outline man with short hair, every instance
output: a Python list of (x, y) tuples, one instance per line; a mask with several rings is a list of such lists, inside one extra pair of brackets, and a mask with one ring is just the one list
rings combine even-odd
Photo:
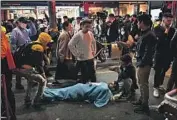
[(92, 26), (92, 21), (87, 19), (82, 22), (82, 30), (81, 30), (73, 36), (68, 45), (69, 48), (72, 53), (76, 58), (78, 60), (77, 65), (81, 70), (81, 75), (83, 83), (89, 82), (90, 79), (92, 83), (93, 82), (96, 82), (96, 78), (94, 64), (94, 57), (96, 53), (96, 42), (92, 32), (90, 30)]
[(159, 97), (160, 97), (159, 88), (165, 89), (162, 87), (166, 71), (168, 70), (172, 61), (172, 51), (170, 50), (170, 46), (171, 40), (175, 32), (175, 30), (171, 25), (173, 18), (173, 16), (169, 13), (165, 13), (162, 18), (162, 23), (156, 27), (155, 26), (154, 31), (156, 35), (158, 41), (156, 46), (155, 55), (155, 63), (154, 68), (155, 72), (154, 81), (154, 89), (153, 96), (158, 98)]
[(152, 21), (151, 20), (150, 16), (146, 14), (145, 14), (138, 16), (138, 28), (141, 29), (141, 34), (137, 44), (137, 75), (140, 87), (140, 95), (141, 93), (140, 99), (136, 102), (135, 102), (132, 104), (139, 106), (133, 110), (137, 113), (143, 112), (148, 113), (149, 113), (149, 105), (148, 107), (149, 99), (149, 85), (148, 81), (151, 69), (151, 67), (153, 64), (153, 56), (155, 48), (156, 42), (157, 41), (155, 36), (151, 30)]
[(14, 54), (17, 61), (16, 62), (18, 66), (18, 68), (21, 68), (17, 72), (18, 75), (26, 78), (27, 80), (27, 87), (25, 99), (25, 103), (26, 107), (29, 107), (32, 103), (32, 86), (34, 82), (37, 82), (38, 84), (38, 89), (35, 97), (33, 101), (33, 105), (35, 108), (39, 108), (40, 106), (40, 102), (44, 89), (46, 86), (47, 81), (46, 76), (44, 70), (43, 64), (44, 58), (44, 52), (48, 47), (52, 41), (51, 39), (52, 39), (50, 35), (48, 33), (42, 32), (41, 34), (40, 32), (38, 39), (34, 42), (27, 44), (22, 53), (24, 55), (18, 56), (20, 57), (16, 56), (19, 54)]
[[(18, 21), (17, 27), (12, 30), (11, 36), (10, 40), (12, 45), (12, 51), (16, 50), (19, 47), (29, 42), (31, 42), (30, 36), (33, 36), (37, 34), (37, 31), (35, 26), (33, 22), (28, 20), (28, 19), (24, 17), (20, 17), (17, 21)], [(16, 89), (24, 89), (23, 85), (21, 83), (21, 77), (17, 76), (16, 77)], [(27, 29), (27, 25), (29, 25), (29, 29)]]

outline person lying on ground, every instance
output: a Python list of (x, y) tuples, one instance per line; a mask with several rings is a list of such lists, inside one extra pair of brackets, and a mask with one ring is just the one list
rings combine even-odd
[(103, 82), (97, 83), (89, 83), (83, 84), (79, 83), (73, 86), (62, 88), (55, 88), (57, 89), (50, 88), (46, 88), (44, 91), (43, 98), (42, 102), (46, 101), (48, 102), (65, 100), (76, 101), (82, 101), (87, 100), (92, 103), (97, 107), (102, 107), (106, 105), (109, 101), (117, 101), (121, 96), (126, 95), (128, 96), (131, 92), (132, 87), (134, 87), (132, 83), (132, 79), (135, 79), (133, 75), (134, 75), (134, 68), (131, 63), (131, 57), (128, 55), (126, 55), (121, 58), (122, 63), (121, 72), (119, 73), (118, 80), (112, 84), (113, 83), (108, 84)]
[[(127, 80), (123, 80), (127, 82), (128, 83), (122, 82), (122, 85), (118, 87), (116, 86), (112, 86), (109, 84), (103, 82), (97, 83), (85, 83), (87, 84), (79, 83), (75, 84), (75, 85), (63, 88), (45, 88), (44, 92), (42, 97), (41, 104), (46, 103), (44, 104), (59, 101), (86, 101), (90, 103), (94, 103), (95, 106), (100, 108), (108, 104), (108, 102), (112, 102), (117, 101), (120, 99), (120, 93), (118, 94), (113, 95), (114, 92), (115, 94), (115, 90), (120, 91), (125, 90), (125, 89), (125, 87), (129, 85), (129, 87), (126, 88), (128, 90), (126, 91), (130, 91), (130, 87), (131, 86), (129, 82), (132, 80), (128, 79)], [(116, 87), (118, 88), (115, 88)]]

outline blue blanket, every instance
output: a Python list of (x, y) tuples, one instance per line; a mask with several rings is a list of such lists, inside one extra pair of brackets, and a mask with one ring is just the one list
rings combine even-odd
[(97, 107), (102, 107), (106, 105), (109, 101), (112, 96), (112, 93), (108, 87), (107, 83), (102, 82), (100, 83), (93, 83), (83, 84), (79, 83), (73, 86), (68, 87), (64, 88), (50, 89), (52, 88), (46, 88), (44, 92), (44, 98), (51, 101), (69, 100), (75, 101), (86, 100), (87, 100), (92, 103)]

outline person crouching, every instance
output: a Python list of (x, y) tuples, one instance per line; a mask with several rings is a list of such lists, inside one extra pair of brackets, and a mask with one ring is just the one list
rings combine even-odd
[(120, 69), (117, 70), (118, 74), (118, 80), (113, 83), (109, 84), (110, 88), (113, 88), (116, 93), (114, 94), (119, 93), (117, 94), (118, 96), (115, 95), (115, 96), (120, 98), (120, 97), (124, 96), (128, 98), (132, 96), (134, 92), (134, 90), (138, 88), (136, 81), (137, 81), (136, 78), (136, 70), (132, 63), (132, 59), (130, 55), (128, 54), (123, 55), (120, 59), (121, 61), (121, 64)]
[(23, 56), (20, 60), (20, 68), (18, 72), (17, 70), (17, 74), (18, 74), (21, 76), (26, 78), (27, 80), (27, 88), (26, 92), (25, 103), (26, 107), (28, 107), (30, 106), (32, 102), (31, 97), (32, 87), (34, 82), (37, 82), (38, 84), (38, 88), (37, 93), (33, 101), (33, 107), (38, 108), (40, 107), (40, 103), (41, 97), (42, 95), (47, 82), (46, 77), (43, 66), (44, 66), (44, 52), (46, 48), (47, 50), (47, 46), (51, 41), (51, 36), (48, 34), (43, 32), (39, 34), (38, 40), (37, 40), (28, 44), (24, 49)]

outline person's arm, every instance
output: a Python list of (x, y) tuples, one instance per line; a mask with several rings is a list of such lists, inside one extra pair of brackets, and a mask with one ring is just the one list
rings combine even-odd
[(94, 57), (96, 54), (96, 49), (97, 51), (96, 45), (96, 41), (92, 32), (90, 32), (90, 34), (92, 38), (92, 52)]
[(155, 36), (151, 35), (150, 35), (146, 38), (145, 43), (146, 41), (145, 45), (145, 49), (144, 56), (143, 55), (141, 64), (143, 67), (143, 64), (152, 59), (155, 51), (155, 48), (157, 40)]
[(78, 43), (80, 39), (80, 38), (79, 34), (75, 34), (72, 38), (68, 44), (68, 47), (74, 56), (77, 57), (81, 56), (81, 51), (78, 51), (78, 48), (77, 50), (76, 45), (78, 45)]
[(62, 35), (59, 39), (58, 44), (58, 52), (57, 50), (58, 57), (62, 63), (63, 59), (64, 60), (66, 49), (68, 44), (67, 44), (69, 39), (67, 39), (67, 37)]
[(10, 41), (11, 41), (12, 51), (13, 52), (16, 50), (18, 41), (18, 35), (17, 31), (13, 30), (11, 34)]
[(29, 29), (27, 29), (29, 36), (33, 36), (37, 34), (37, 31), (34, 23), (31, 21), (29, 24)]
[(127, 67), (123, 67), (125, 68), (121, 67), (121, 72), (119, 74), (119, 79), (121, 80), (129, 78), (131, 78), (132, 70), (132, 68), (128, 66)]
[(177, 50), (177, 29), (171, 41), (170, 47), (173, 53), (173, 55), (175, 55)]

